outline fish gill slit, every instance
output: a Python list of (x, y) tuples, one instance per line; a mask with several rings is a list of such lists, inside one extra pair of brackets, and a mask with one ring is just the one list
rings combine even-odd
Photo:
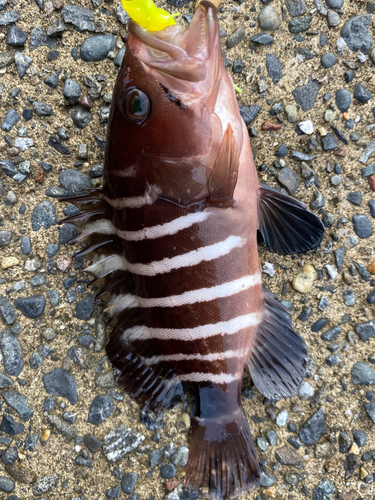
[(178, 107), (182, 109), (186, 109), (188, 108), (181, 100), (174, 96), (172, 92), (164, 85), (160, 82), (158, 82), (160, 86), (170, 101), (177, 105)]

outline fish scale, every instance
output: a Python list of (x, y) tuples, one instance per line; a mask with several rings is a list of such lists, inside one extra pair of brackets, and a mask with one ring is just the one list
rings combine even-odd
[(265, 185), (259, 185), (245, 125), (240, 116), (232, 81), (225, 69), (220, 46), (218, 19), (213, 5), (204, 0), (197, 8), (192, 21), (186, 31), (176, 25), (151, 34), (130, 22), (126, 54), (114, 89), (106, 146), (103, 188), (68, 200), (79, 208), (80, 212), (62, 221), (75, 223), (82, 231), (69, 242), (85, 242), (86, 248), (77, 255), (92, 259), (86, 270), (92, 273), (112, 329), (106, 349), (117, 380), (136, 400), (155, 410), (165, 410), (181, 397), (187, 384), (193, 388), (196, 400), (196, 414), (192, 421), (191, 443), (184, 484), (184, 490), (195, 495), (202, 494), (219, 500), (245, 493), (260, 484), (260, 469), (250, 431), (241, 403), (242, 374), (246, 364), (257, 389), (268, 398), (277, 399), (295, 394), (306, 372), (307, 350), (305, 342), (294, 330), (287, 311), (271, 293), (263, 291), (257, 245), (259, 239), (272, 252), (282, 255), (305, 252), (319, 246), (325, 229), (319, 218), (307, 211), (302, 203)]

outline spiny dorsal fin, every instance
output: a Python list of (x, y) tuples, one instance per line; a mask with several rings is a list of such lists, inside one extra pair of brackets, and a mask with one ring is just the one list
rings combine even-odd
[(305, 342), (295, 331), (289, 318), (290, 312), (276, 300), (275, 295), (265, 291), (264, 306), (264, 318), (257, 331), (251, 353), (249, 357), (249, 368), (250, 374), (257, 389), (266, 397), (272, 399), (279, 399), (295, 395), (305, 375), (308, 355)]
[(210, 205), (222, 207), (227, 207), (233, 205), (233, 194), (237, 182), (239, 166), (239, 157), (238, 146), (235, 140), (231, 126), (229, 125), (224, 135), (217, 158), (212, 169), (208, 182), (209, 197), (208, 202)]
[(282, 255), (286, 255), (305, 252), (311, 250), (320, 245), (325, 231), (323, 224), (317, 216), (308, 211), (303, 203), (295, 199), (269, 187), (261, 185), (259, 199), (259, 230), (269, 251)]

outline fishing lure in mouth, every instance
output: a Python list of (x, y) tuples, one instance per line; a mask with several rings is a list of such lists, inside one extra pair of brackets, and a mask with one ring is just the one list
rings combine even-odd
[(170, 14), (166, 11), (155, 6), (152, 0), (122, 0), (122, 5), (132, 20), (147, 31), (157, 31), (164, 30), (165, 28), (176, 24), (174, 18), (180, 14)]
[(92, 272), (112, 328), (106, 349), (117, 380), (137, 401), (154, 410), (165, 410), (181, 397), (187, 385), (193, 389), (196, 400), (196, 413), (192, 421), (191, 441), (184, 486), (188, 492), (216, 499), (233, 498), (258, 486), (261, 472), (249, 426), (241, 404), (241, 385), (244, 368), (248, 368), (256, 388), (267, 398), (278, 399), (295, 395), (305, 374), (308, 355), (305, 342), (294, 330), (288, 312), (272, 294), (263, 290), (257, 245), (260, 238), (269, 251), (282, 255), (305, 252), (319, 246), (324, 234), (323, 223), (300, 202), (259, 182), (251, 151), (247, 129), (240, 115), (232, 80), (225, 70), (220, 44), (219, 25), (215, 6), (204, 0), (198, 7), (188, 29), (172, 24), (160, 31), (150, 31), (147, 22), (133, 14), (135, 22), (130, 22), (125, 57), (115, 85), (106, 142), (103, 188), (69, 200), (81, 210), (64, 221), (76, 224), (82, 231), (69, 242), (84, 242), (87, 247), (77, 255), (92, 259), (85, 271)]

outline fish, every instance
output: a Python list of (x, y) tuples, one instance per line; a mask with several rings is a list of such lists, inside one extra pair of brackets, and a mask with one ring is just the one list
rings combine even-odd
[(195, 396), (195, 415), (192, 419), (190, 448), (183, 487), (186, 492), (215, 499), (234, 498), (259, 486), (261, 472), (250, 430), (241, 402), (241, 386), (244, 369), (248, 369), (256, 389), (272, 400), (295, 395), (305, 375), (308, 358), (307, 344), (294, 329), (287, 309), (262, 284), (258, 244), (279, 255), (298, 254), (319, 247), (324, 234), (324, 226), (319, 218), (307, 210), (303, 203), (266, 185), (259, 184), (246, 126), (240, 114), (232, 79), (225, 69), (220, 43), (220, 32), (216, 8), (209, 2), (202, 0), (186, 30), (177, 24), (153, 33), (130, 21), (125, 56), (114, 89), (106, 142), (103, 186), (68, 200), (81, 210), (63, 221), (76, 224), (80, 231), (69, 243), (84, 242), (85, 248), (75, 256), (91, 259), (86, 271), (95, 275), (91, 285), (98, 287), (97, 300), (102, 301), (111, 331), (106, 348), (116, 379), (135, 400), (154, 411), (165, 411), (182, 398), (188, 387)]

